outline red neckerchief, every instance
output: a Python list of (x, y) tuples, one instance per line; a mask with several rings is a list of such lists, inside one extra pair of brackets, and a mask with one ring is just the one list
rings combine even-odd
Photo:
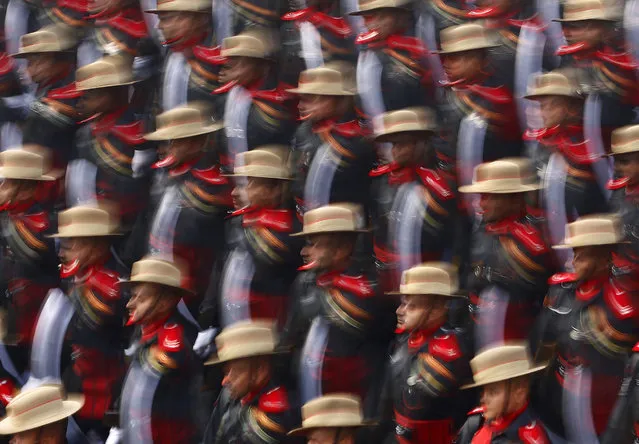
[(184, 174), (192, 169), (200, 160), (202, 156), (199, 155), (191, 159), (174, 166), (169, 167), (169, 177), (176, 177)]
[(348, 37), (352, 32), (348, 22), (341, 17), (335, 17), (311, 7), (310, 7), (287, 13), (282, 16), (282, 19), (286, 21), (307, 21), (319, 28), (324, 28), (329, 30), (333, 33), (344, 38)]
[(92, 121), (91, 128), (92, 134), (95, 136), (108, 134), (110, 130), (114, 127), (119, 118), (127, 111), (128, 107), (129, 106), (125, 106), (114, 111), (110, 113), (101, 114)]
[(392, 185), (399, 185), (412, 182), (414, 181), (416, 176), (415, 167), (402, 167), (396, 163), (396, 166), (394, 170), (390, 171), (388, 178), (388, 183)]
[(609, 275), (605, 274), (580, 282), (576, 290), (576, 299), (583, 302), (587, 302), (591, 300), (598, 294), (599, 294), (602, 288), (609, 279)]
[(163, 42), (163, 44), (168, 45), (173, 52), (184, 52), (199, 43), (205, 40), (207, 32), (202, 33), (189, 39), (181, 41), (175, 41), (181, 39), (181, 37)]
[(416, 330), (411, 332), (407, 342), (409, 351), (414, 352), (418, 351), (433, 335), (434, 333), (440, 329), (444, 322), (441, 323), (433, 327), (425, 329)]
[(354, 119), (349, 121), (339, 122), (337, 118), (331, 118), (313, 123), (312, 129), (314, 133), (332, 132), (345, 137), (352, 137), (363, 134), (362, 128), (358, 120)]
[(0, 211), (7, 211), (11, 215), (17, 215), (22, 214), (25, 212), (35, 204), (35, 199), (30, 199), (20, 202), (15, 202), (10, 201), (0, 205)]
[[(77, 285), (81, 285), (87, 282), (96, 272), (98, 270), (103, 267), (103, 265), (107, 262), (107, 258), (100, 260), (93, 264), (85, 267), (80, 266), (75, 273), (71, 274), (74, 276), (74, 283)], [(78, 275), (83, 272), (85, 274)]]
[(513, 227), (515, 223), (519, 222), (526, 214), (524, 210), (522, 213), (508, 217), (499, 221), (488, 223), (485, 226), (486, 231), (490, 234), (495, 234), (499, 235), (504, 234), (511, 232)]
[(317, 285), (323, 288), (330, 286), (334, 282), (336, 278), (340, 276), (344, 272), (343, 268), (339, 270), (335, 270), (326, 272), (317, 276), (316, 281)]
[(142, 335), (141, 338), (141, 342), (147, 342), (153, 338), (156, 334), (159, 329), (164, 325), (170, 316), (170, 313), (165, 316), (165, 317), (158, 321), (153, 322), (149, 324), (142, 325), (141, 330)]
[(485, 422), (484, 427), (489, 427), (491, 434), (496, 434), (503, 433), (528, 407), (528, 402), (527, 401), (523, 407), (516, 411), (508, 414), (505, 416), (497, 418), (490, 422)]
[(406, 51), (415, 56), (422, 56), (426, 54), (427, 50), (422, 41), (414, 37), (406, 36), (401, 33), (397, 33), (389, 36), (384, 39), (379, 39), (379, 34), (375, 31), (368, 31), (357, 36), (355, 43), (361, 45), (368, 45), (368, 49), (378, 49), (383, 48)]
[(259, 227), (281, 232), (288, 232), (292, 230), (293, 216), (293, 212), (290, 210), (280, 209), (258, 208), (252, 207), (247, 210), (242, 212), (243, 216), (242, 223), (242, 227)]
[(261, 392), (268, 383), (269, 382), (266, 382), (260, 387), (248, 393), (243, 397), (242, 397), (240, 401), (242, 405), (245, 405), (251, 403)]

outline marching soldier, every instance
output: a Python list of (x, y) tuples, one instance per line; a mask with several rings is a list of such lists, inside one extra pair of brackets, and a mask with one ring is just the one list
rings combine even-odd
[(428, 262), (409, 269), (403, 273), (399, 292), (389, 293), (402, 297), (397, 312), (397, 338), (391, 357), (387, 389), (393, 405), (395, 424), (393, 438), (387, 441), (403, 444), (416, 443), (451, 443), (456, 420), (460, 419), (458, 413), (464, 402), (457, 391), (458, 387), (470, 377), (469, 356), (472, 352), (463, 330), (454, 328), (448, 324), (448, 302), (453, 298), (461, 297), (458, 292), (457, 273), (453, 265), (439, 262)]
[(491, 443), (497, 444), (515, 442), (526, 444), (550, 444), (550, 440), (542, 424), (535, 413), (529, 405), (530, 391), (530, 378), (547, 367), (548, 363), (538, 364), (532, 362), (526, 345), (510, 344), (484, 350), (470, 361), (474, 376), (474, 383), (461, 388), (482, 387), (481, 406), (471, 411), (455, 442), (459, 444), (468, 444)]
[(260, 444), (285, 442), (287, 433), (298, 420), (296, 412), (297, 402), (280, 379), (275, 362), (278, 352), (276, 347), (278, 339), (272, 323), (261, 321), (241, 321), (225, 328), (216, 338), (217, 352), (205, 365), (223, 365), (224, 377), (222, 382), (223, 388), (207, 427), (203, 442), (207, 444), (220, 444), (234, 442), (249, 442)]
[(550, 288), (544, 304), (545, 308), (539, 320), (540, 347), (538, 352), (539, 356), (552, 355), (549, 371), (539, 389), (540, 413), (546, 425), (554, 432), (572, 442), (588, 442), (604, 431), (615, 402), (617, 392), (622, 380), (626, 358), (639, 337), (636, 291), (625, 289), (611, 271), (611, 253), (624, 238), (619, 218), (612, 215), (598, 215), (580, 218), (566, 227), (566, 240), (555, 248), (572, 248), (574, 252), (573, 264), (575, 273), (558, 273), (549, 280)]
[(538, 190), (539, 186), (529, 161), (523, 158), (507, 158), (498, 161), (482, 164), (476, 168), (472, 185), (460, 187), (460, 193), (480, 193), (481, 221), (473, 234), (470, 257), (471, 267), (467, 285), (470, 291), (470, 307), (475, 326), (476, 350), (494, 343), (527, 338), (542, 302), (552, 270), (551, 254), (541, 229), (527, 212), (526, 193)]
[(51, 25), (24, 36), (20, 39), (20, 50), (14, 57), (25, 58), (27, 62), (27, 72), (32, 81), (37, 84), (36, 99), (31, 105), (30, 111), (23, 128), (23, 144), (36, 144), (52, 148), (54, 167), (58, 168), (65, 167), (68, 160), (79, 117), (75, 107), (80, 94), (75, 88), (74, 81), (76, 62), (75, 47), (77, 42), (70, 29), (61, 25), (55, 26)]
[(139, 0), (116, 0), (99, 4), (97, 9), (92, 9), (90, 18), (94, 19), (93, 30), (93, 40), (104, 56), (108, 55), (127, 54), (132, 58), (138, 55), (140, 41), (149, 37), (147, 26), (140, 7)]
[[(187, 275), (178, 266), (160, 256), (147, 256), (133, 265), (131, 276), (126, 283), (131, 286), (131, 298), (127, 304), (129, 315), (128, 325), (137, 325), (134, 361), (131, 365), (122, 393), (121, 411), (124, 415), (121, 422), (125, 429), (123, 442), (162, 443), (193, 443), (196, 428), (193, 420), (195, 416), (195, 402), (199, 388), (196, 384), (198, 370), (192, 348), (197, 332), (195, 326), (182, 317), (176, 307), (184, 294), (189, 292)], [(151, 411), (136, 411), (137, 386), (145, 384), (141, 375), (160, 380), (152, 393), (142, 394), (152, 399)], [(137, 429), (141, 424), (150, 422), (150, 432)]]
[(270, 319), (282, 325), (286, 318), (289, 289), (296, 276), (297, 267), (301, 264), (300, 251), (302, 246), (300, 239), (289, 237), (294, 232), (299, 231), (299, 224), (289, 201), (289, 182), (291, 178), (288, 162), (289, 147), (285, 146), (263, 146), (249, 152), (239, 154), (233, 176), (247, 178), (246, 189), (248, 206), (231, 214), (239, 220), (241, 233), (239, 243), (227, 259), (222, 284), (223, 305), (231, 322), (246, 319)]

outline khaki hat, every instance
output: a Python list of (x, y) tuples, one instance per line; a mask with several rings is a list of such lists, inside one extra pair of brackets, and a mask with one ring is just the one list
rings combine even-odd
[(573, 82), (564, 74), (557, 71), (537, 75), (534, 79), (533, 85), (529, 89), (529, 93), (523, 98), (532, 99), (536, 99), (543, 96), (562, 96), (574, 98), (584, 99), (584, 97), (579, 90), (578, 86)]
[(61, 25), (49, 25), (37, 31), (23, 35), (20, 39), (19, 49), (18, 53), (11, 55), (14, 57), (22, 57), (33, 54), (45, 53), (68, 52), (72, 52), (77, 44), (77, 39), (72, 28)]
[(225, 38), (222, 42), (220, 55), (223, 57), (246, 57), (269, 60), (273, 58), (273, 53), (275, 48), (274, 35), (266, 30), (259, 30), (253, 29), (234, 36)]
[(482, 49), (486, 49), (499, 46), (493, 38), (489, 35), (489, 31), (481, 25), (474, 23), (470, 23), (446, 28), (441, 31), (441, 50), (433, 52), (441, 54), (455, 53)]
[(302, 435), (314, 429), (321, 428), (354, 428), (374, 425), (374, 422), (364, 420), (362, 407), (360, 397), (352, 394), (344, 393), (336, 393), (327, 395), (311, 400), (302, 406), (302, 426), (292, 430), (287, 434), (292, 435)]
[(352, 96), (356, 94), (348, 87), (346, 78), (340, 70), (329, 67), (320, 67), (306, 70), (300, 73), (299, 80), (297, 88), (290, 89), (286, 90), (291, 93), (300, 94), (325, 95), (334, 96)]
[(607, 21), (616, 21), (619, 19), (618, 15), (612, 6), (605, 0), (569, 0), (564, 3), (563, 18), (552, 20), (558, 22), (573, 22), (590, 20)]
[(459, 292), (458, 272), (457, 267), (449, 263), (443, 262), (427, 262), (408, 269), (402, 273), (399, 291), (395, 292), (388, 292), (389, 295), (438, 295), (452, 297), (463, 297)]
[(252, 320), (248, 320), (235, 323), (223, 329), (215, 340), (218, 353), (205, 362), (205, 365), (214, 365), (234, 360), (250, 357), (265, 356), (278, 354), (283, 352), (277, 350), (277, 343), (278, 341), (274, 323), (270, 321)]
[(14, 147), (0, 153), (0, 177), (4, 179), (15, 179), (41, 181), (54, 181), (56, 178), (50, 175), (46, 175), (45, 172), (49, 172), (49, 167), (47, 164), (47, 159), (42, 155), (22, 149), (22, 147)]
[(548, 363), (537, 365), (531, 360), (527, 346), (523, 344), (510, 344), (482, 350), (470, 361), (470, 365), (473, 372), (474, 383), (462, 386), (461, 389), (465, 389), (484, 385), (507, 380), (534, 373), (542, 370), (547, 367)]
[(393, 9), (409, 9), (412, 0), (358, 0), (358, 10), (349, 14), (352, 15), (363, 15), (367, 13), (375, 10), (392, 8)]
[(563, 243), (558, 245), (552, 247), (558, 249), (572, 248), (589, 246), (608, 245), (624, 243), (624, 236), (621, 219), (616, 214), (601, 214), (597, 215), (591, 215), (582, 217), (573, 222), (566, 225), (566, 235)]
[(623, 127), (617, 129), (612, 132), (611, 153), (610, 155), (617, 155), (635, 152), (639, 152), (639, 125), (631, 125)]
[(472, 184), (459, 187), (459, 191), (463, 193), (479, 193), (502, 194), (519, 193), (537, 190), (542, 187), (537, 181), (537, 177), (533, 172), (532, 166), (530, 160), (523, 158), (503, 158), (503, 159), (491, 162), (481, 164), (475, 167)]
[(106, 56), (94, 62), (79, 68), (76, 72), (76, 90), (81, 91), (96, 89), (130, 85), (137, 82), (134, 78), (132, 67), (132, 60), (130, 57), (121, 55), (114, 55), (112, 56)]
[(177, 264), (159, 257), (147, 256), (133, 264), (130, 279), (120, 282), (125, 284), (148, 283), (156, 284), (180, 290), (186, 292), (193, 293), (193, 291), (185, 287), (185, 275)]
[(234, 173), (228, 176), (239, 176), (286, 180), (292, 179), (288, 163), (289, 148), (284, 145), (265, 145), (250, 151), (239, 153), (236, 159), (236, 165), (234, 169)]
[(303, 221), (303, 230), (290, 236), (305, 236), (317, 234), (328, 233), (353, 232), (353, 233), (366, 232), (367, 230), (363, 229), (363, 219), (361, 206), (354, 204), (344, 203), (338, 204), (331, 204), (308, 211), (304, 214)]
[(436, 124), (434, 112), (430, 109), (426, 108), (414, 107), (416, 108), (409, 108), (392, 111), (382, 114), (381, 123), (381, 127), (375, 135), (375, 141), (383, 141), (389, 138), (389, 136), (401, 133), (414, 133), (417, 137), (426, 135), (428, 133), (432, 133), (436, 128)]
[(0, 423), (0, 435), (9, 435), (38, 428), (65, 419), (80, 410), (84, 403), (84, 396), (79, 394), (70, 394), (65, 397), (62, 385), (56, 384), (47, 384), (33, 389), (21, 391), (6, 407), (6, 416)]
[(99, 208), (84, 206), (77, 206), (58, 213), (58, 233), (52, 235), (49, 237), (62, 238), (85, 237), (95, 237), (114, 236), (122, 234), (118, 230), (119, 226), (119, 222), (112, 211), (109, 211), (105, 208)]
[(220, 130), (225, 126), (220, 122), (213, 122), (211, 114), (207, 112), (207, 107), (203, 104), (192, 102), (172, 109), (160, 114), (156, 118), (157, 131), (144, 135), (145, 139), (152, 141), (162, 141), (192, 137), (211, 133)]
[(146, 10), (147, 13), (172, 12), (185, 12), (212, 13), (212, 0), (157, 0), (157, 5), (156, 9)]

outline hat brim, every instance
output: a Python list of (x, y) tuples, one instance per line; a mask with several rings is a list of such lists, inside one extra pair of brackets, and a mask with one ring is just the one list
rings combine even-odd
[(10, 57), (15, 58), (24, 58), (30, 55), (52, 54), (58, 54), (67, 53), (71, 54), (75, 52), (76, 51), (70, 50), (58, 50), (56, 51), (41, 51), (25, 52), (21, 52), (15, 53), (10, 55)]
[(618, 245), (621, 244), (630, 244), (630, 241), (622, 240), (614, 242), (603, 242), (599, 243), (595, 242), (584, 243), (582, 242), (575, 244), (563, 244), (553, 245), (552, 248), (557, 250), (562, 249), (569, 249), (585, 247), (594, 246)]
[(66, 400), (61, 401), (63, 405), (61, 409), (57, 410), (51, 415), (37, 419), (28, 423), (24, 423), (16, 424), (14, 418), (10, 416), (5, 417), (0, 423), (0, 435), (9, 435), (38, 428), (64, 419), (72, 415), (81, 409), (84, 404), (85, 396), (78, 394), (69, 394)]
[(357, 234), (364, 233), (369, 233), (372, 231), (369, 229), (358, 229), (356, 230), (338, 230), (332, 231), (330, 230), (314, 232), (298, 232), (289, 235), (292, 237), (297, 237), (317, 235), (326, 234), (349, 233)]
[(431, 53), (436, 54), (442, 55), (459, 53), (485, 49), (489, 49), (501, 46), (500, 44), (494, 43), (495, 44), (491, 44), (481, 45), (476, 47), (456, 50), (437, 50), (431, 51)]
[(126, 279), (128, 280), (122, 280), (118, 283), (125, 286), (130, 287), (137, 285), (146, 283), (158, 285), (167, 288), (181, 292), (181, 293), (190, 294), (190, 295), (195, 294), (195, 291), (177, 286), (159, 282), (154, 281), (146, 279), (144, 280)]
[(251, 177), (269, 179), (288, 181), (295, 180), (291, 177), (281, 177), (273, 175), (263, 174), (238, 174), (234, 173), (232, 174), (225, 174), (222, 176), (229, 177)]
[(547, 368), (550, 362), (546, 362), (541, 365), (532, 368), (527, 371), (513, 374), (514, 375), (503, 376), (492, 378), (488, 378), (487, 380), (477, 383), (463, 385), (458, 389), (463, 390), (478, 387), (498, 382), (504, 381), (531, 374), (541, 371)]
[(408, 4), (407, 5), (393, 6), (379, 6), (370, 8), (370, 9), (354, 11), (349, 13), (348, 15), (351, 16), (360, 16), (368, 14), (384, 9), (395, 9), (399, 10), (410, 11), (411, 9)]
[(144, 138), (149, 141), (163, 141), (183, 139), (192, 137), (196, 137), (201, 135), (210, 134), (218, 131), (224, 128), (224, 124), (220, 123), (215, 124), (203, 127), (201, 130), (195, 132), (178, 135), (171, 135), (171, 131), (166, 129), (160, 129), (148, 134), (144, 135)]
[(584, 101), (585, 99), (584, 95), (574, 94), (549, 93), (541, 93), (539, 94), (530, 94), (523, 96), (524, 99), (533, 100), (537, 100), (543, 97), (563, 97), (575, 99)]
[[(341, 425), (325, 425), (326, 428), (351, 428), (374, 427), (380, 424), (376, 421), (369, 420), (365, 420), (360, 423)], [(304, 435), (310, 432), (319, 428), (324, 428), (324, 426), (314, 426), (312, 427), (302, 427), (296, 428), (287, 433), (288, 436), (297, 436)]]
[(639, 153), (639, 146), (638, 148), (629, 150), (630, 151), (612, 152), (604, 154), (600, 157), (612, 157), (624, 155), (629, 154)]
[(384, 133), (378, 135), (374, 135), (372, 138), (373, 141), (382, 143), (391, 141), (389, 140), (398, 135), (405, 134), (413, 135), (417, 138), (432, 136), (435, 132), (435, 129), (422, 129), (420, 130), (403, 130)]
[(610, 18), (594, 18), (572, 19), (567, 19), (563, 18), (561, 19), (553, 19), (550, 21), (555, 22), (563, 23), (566, 22), (568, 23), (573, 22), (596, 21), (610, 22), (613, 23), (620, 21), (620, 19)]
[(391, 296), (433, 296), (451, 298), (455, 299), (464, 298), (468, 297), (462, 292), (444, 294), (442, 293), (404, 293), (400, 291), (391, 291), (389, 292), (385, 292), (384, 295)]
[(126, 233), (119, 231), (114, 232), (102, 234), (63, 234), (57, 233), (50, 235), (44, 236), (50, 238), (76, 238), (99, 237), (115, 237), (122, 236)]
[(467, 185), (459, 187), (458, 191), (461, 193), (480, 194), (480, 193), (491, 194), (513, 194), (524, 193), (532, 191), (536, 191), (542, 189), (543, 185), (539, 184), (533, 185), (523, 185), (520, 187), (512, 189), (499, 189), (487, 187), (483, 187), (474, 183), (473, 185)]
[(31, 181), (54, 181), (58, 178), (51, 176), (47, 175), (43, 175), (38, 177), (20, 177), (16, 175), (12, 175), (10, 174), (8, 175), (2, 174), (2, 169), (0, 166), (0, 179), (26, 180)]
[(217, 365), (228, 362), (246, 358), (266, 356), (277, 356), (286, 354), (290, 353), (290, 349), (277, 349), (270, 352), (251, 353), (243, 355), (235, 356), (229, 358), (221, 359), (218, 358), (217, 355), (205, 361), (204, 366), (212, 366)]
[(307, 90), (303, 88), (293, 88), (291, 89), (287, 89), (286, 91), (293, 94), (302, 95), (308, 95), (331, 96), (341, 96), (348, 97), (355, 96), (356, 93), (349, 91), (343, 90), (339, 91), (327, 92)]
[(114, 84), (91, 87), (78, 88), (76, 83), (76, 91), (88, 91), (102, 89), (119, 87), (124, 86), (128, 86), (136, 84), (142, 81), (140, 80), (132, 80), (132, 81)]
[(150, 14), (157, 14), (165, 12), (167, 13), (174, 12), (183, 12), (194, 13), (211, 14), (212, 10), (211, 9), (191, 10), (184, 10), (180, 9), (174, 10), (166, 10), (151, 9), (147, 10), (142, 11)]

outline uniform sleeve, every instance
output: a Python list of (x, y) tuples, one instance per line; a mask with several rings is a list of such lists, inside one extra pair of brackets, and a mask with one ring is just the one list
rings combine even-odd
[(242, 421), (245, 426), (242, 428), (243, 442), (254, 444), (267, 444), (283, 442), (292, 425), (292, 421), (291, 408), (289, 404), (289, 396), (286, 390), (282, 387), (277, 387), (260, 397), (258, 404), (250, 407), (244, 411)]
[(23, 218), (11, 218), (7, 226), (7, 242), (11, 250), (21, 262), (31, 263), (38, 262), (53, 251), (53, 240), (47, 237), (49, 226), (49, 221), (47, 213), (39, 213)]
[(549, 281), (550, 285), (548, 292), (544, 300), (543, 307), (536, 321), (532, 336), (531, 345), (533, 353), (539, 361), (549, 359), (554, 351), (558, 335), (556, 328), (561, 323), (568, 322), (562, 318), (562, 314), (568, 314), (571, 310), (570, 303), (573, 298), (572, 294), (574, 290), (574, 275), (569, 273), (560, 273), (551, 277)]
[(480, 428), (482, 424), (483, 420), (482, 415), (478, 414), (470, 415), (459, 431), (457, 436), (453, 442), (456, 444), (470, 444), (474, 436)]
[(323, 311), (325, 315), (335, 326), (349, 334), (360, 336), (364, 336), (376, 317), (377, 311), (381, 308), (376, 302), (376, 290), (372, 283), (363, 277), (340, 276), (333, 286), (325, 290), (322, 301)]
[(175, 372), (183, 368), (188, 360), (188, 356), (190, 352), (190, 347), (184, 336), (183, 327), (177, 324), (166, 324), (158, 334), (158, 342), (150, 348), (147, 357), (147, 361), (151, 367), (161, 374), (167, 374)]
[(429, 343), (428, 350), (419, 353), (412, 372), (416, 380), (417, 387), (430, 397), (435, 398), (448, 395), (459, 387), (461, 381), (465, 380), (469, 372), (468, 362), (461, 349), (457, 339), (453, 334), (435, 338)]

